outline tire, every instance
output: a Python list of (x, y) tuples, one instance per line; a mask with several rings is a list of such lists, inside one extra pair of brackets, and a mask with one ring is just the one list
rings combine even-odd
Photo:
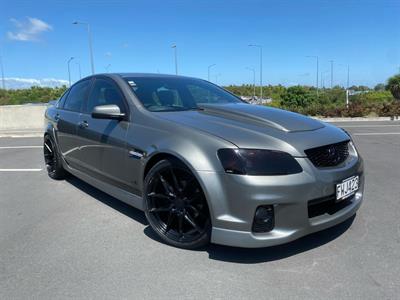
[(165, 243), (179, 248), (188, 249), (199, 249), (209, 244), (211, 233), (211, 222), (210, 215), (206, 199), (200, 185), (197, 180), (188, 168), (178, 160), (172, 159), (160, 161), (151, 168), (146, 177), (144, 183), (144, 209), (146, 217), (152, 229)]
[(46, 166), (47, 172), (50, 178), (57, 180), (60, 180), (65, 178), (67, 173), (63, 167), (60, 155), (54, 142), (52, 138), (48, 135), (47, 134), (44, 138), (44, 143), (43, 148), (44, 154), (44, 158)]

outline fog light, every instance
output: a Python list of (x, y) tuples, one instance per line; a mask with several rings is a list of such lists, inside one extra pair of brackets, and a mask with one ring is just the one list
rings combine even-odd
[(252, 229), (253, 232), (267, 232), (272, 230), (274, 226), (274, 207), (271, 205), (266, 205), (264, 206), (259, 206), (256, 210), (253, 222)]

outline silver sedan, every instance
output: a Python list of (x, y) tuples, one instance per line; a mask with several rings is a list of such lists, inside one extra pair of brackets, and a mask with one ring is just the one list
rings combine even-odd
[(72, 174), (111, 195), (139, 209), (143, 210), (151, 227), (163, 241), (171, 245), (189, 249), (205, 247), (209, 242), (240, 247), (263, 247), (284, 243), (340, 223), (354, 215), (362, 202), (364, 185), (363, 162), (349, 134), (337, 127), (294, 113), (269, 107), (248, 104), (229, 92), (209, 82), (193, 78), (155, 74), (99, 74), (82, 79), (69, 88), (56, 104), (47, 108), (44, 141), (44, 156), (49, 176), (57, 180)]

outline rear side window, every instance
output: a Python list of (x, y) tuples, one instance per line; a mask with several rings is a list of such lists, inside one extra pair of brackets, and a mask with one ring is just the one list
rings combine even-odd
[(100, 78), (96, 79), (90, 94), (89, 99), (85, 108), (84, 111), (89, 114), (92, 112), (95, 106), (104, 105), (108, 105), (112, 104), (117, 105), (120, 109), (122, 113), (126, 113), (126, 108), (123, 96), (114, 82), (104, 79)]
[(91, 80), (86, 80), (78, 83), (71, 87), (70, 91), (64, 104), (63, 108), (67, 110), (79, 112), (81, 111), (82, 106), (86, 99), (90, 85)]
[(61, 96), (57, 102), (56, 107), (59, 108), (63, 107), (65, 101), (69, 92), (69, 90), (66, 90), (62, 96)]

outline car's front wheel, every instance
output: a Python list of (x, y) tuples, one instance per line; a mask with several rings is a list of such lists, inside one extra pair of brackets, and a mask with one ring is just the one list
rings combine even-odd
[(47, 171), (49, 176), (53, 179), (57, 179), (57, 180), (65, 178), (66, 172), (63, 167), (61, 159), (54, 142), (50, 136), (46, 135), (44, 138), (44, 146), (43, 144), (44, 158), (45, 162)]
[(174, 159), (163, 160), (154, 165), (145, 178), (144, 193), (145, 213), (151, 227), (155, 231), (159, 237), (167, 243), (174, 246), (187, 249), (195, 249), (200, 248), (208, 244), (210, 240), (211, 228), (210, 216), (207, 203), (203, 192), (197, 180), (188, 168), (180, 162)]

